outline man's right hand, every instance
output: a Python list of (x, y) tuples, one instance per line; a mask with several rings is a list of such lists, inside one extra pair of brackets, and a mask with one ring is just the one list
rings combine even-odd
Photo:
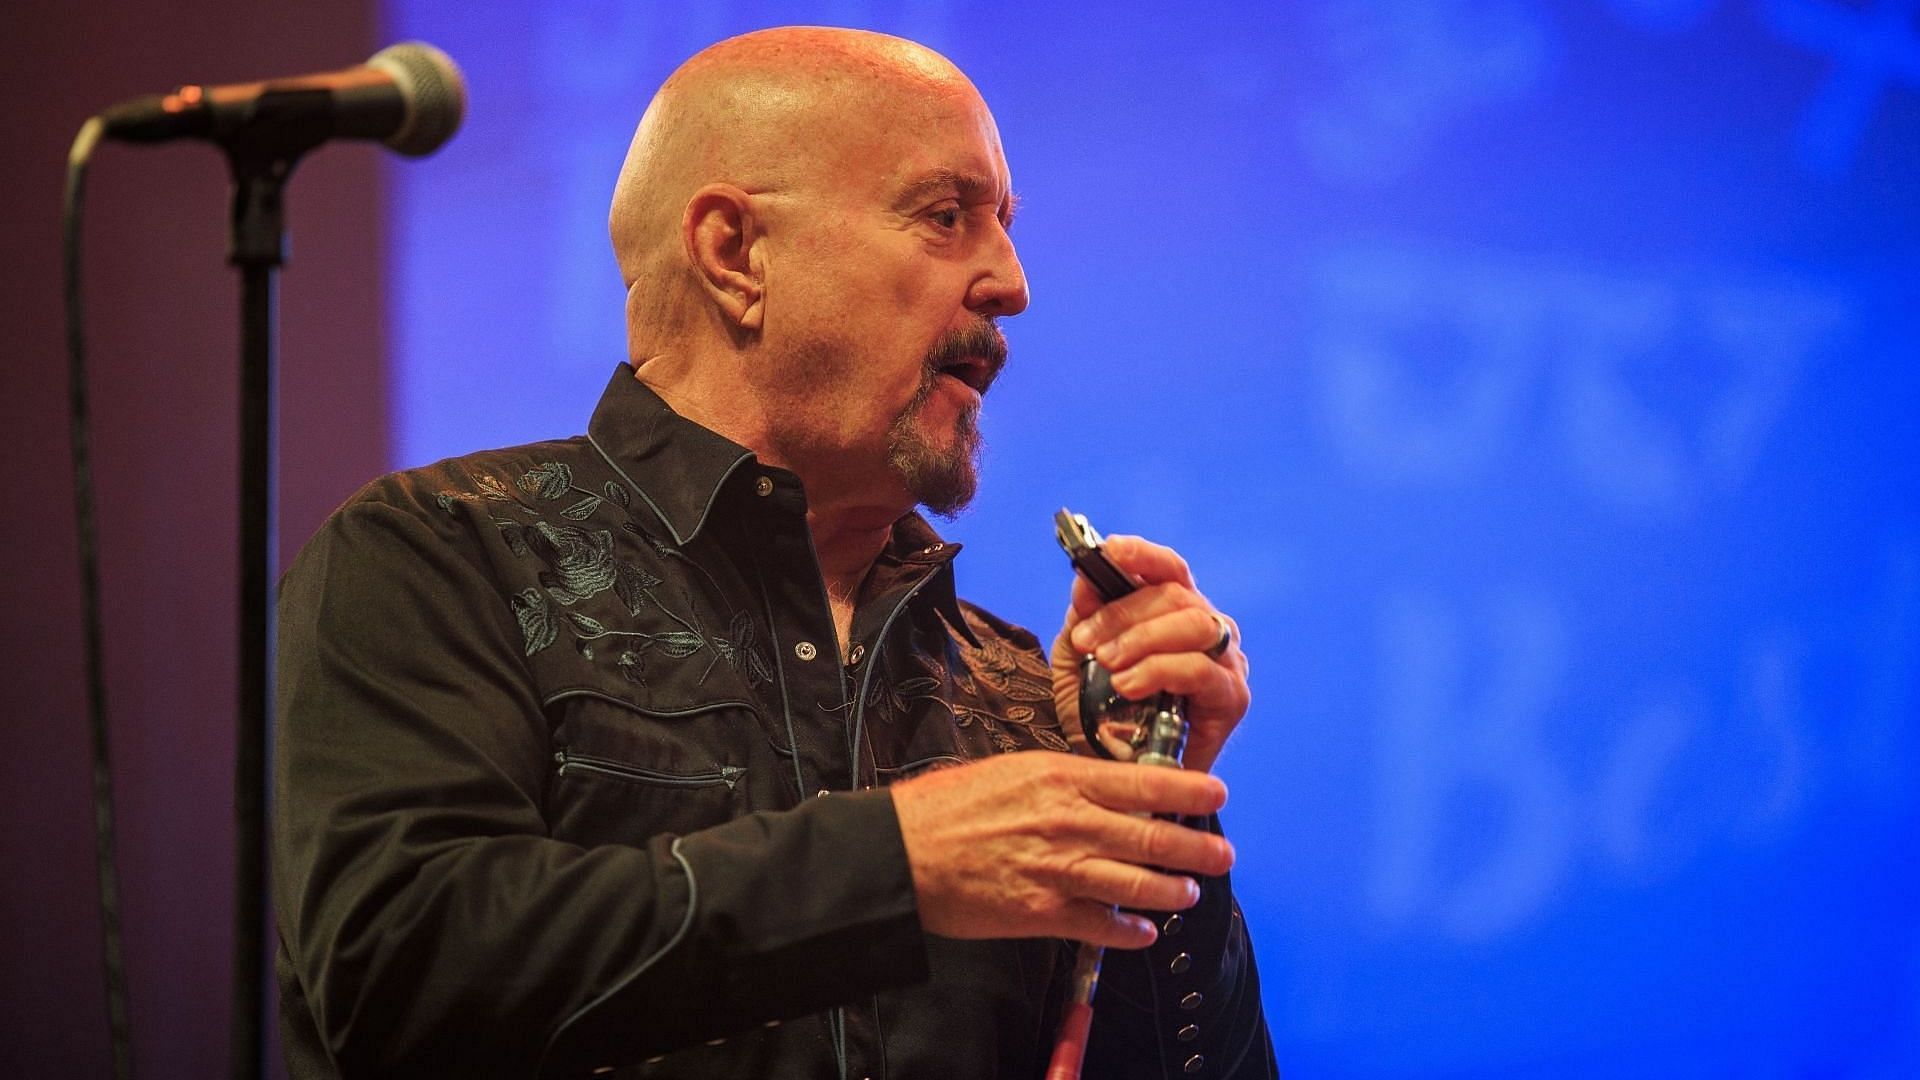
[(1115, 905), (1161, 911), (1186, 909), (1198, 901), (1198, 886), (1191, 878), (1147, 867), (1215, 876), (1232, 866), (1233, 850), (1224, 838), (1139, 814), (1207, 815), (1217, 811), (1226, 801), (1226, 786), (1207, 773), (1145, 767), (1046, 751), (1029, 751), (999, 756), (928, 774), (890, 787), (914, 882), (923, 929), (954, 938), (1064, 937), (1121, 949), (1151, 945), (1156, 933), (1149, 920), (1114, 910)]

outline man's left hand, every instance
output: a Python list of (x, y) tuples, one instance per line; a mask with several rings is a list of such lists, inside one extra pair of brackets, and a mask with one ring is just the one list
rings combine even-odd
[[(1128, 700), (1143, 700), (1162, 690), (1187, 697), (1190, 734), (1183, 762), (1188, 769), (1210, 770), (1223, 745), (1249, 706), (1248, 667), (1236, 622), (1216, 610), (1196, 588), (1188, 564), (1172, 549), (1130, 536), (1110, 536), (1104, 550), (1114, 564), (1143, 583), (1134, 593), (1113, 602), (1103, 602), (1096, 591), (1076, 573), (1066, 622), (1051, 651), (1053, 693), (1063, 728), (1077, 747), (1082, 740), (1078, 710), (1080, 657), (1091, 652), (1112, 674), (1113, 689)], [(1210, 655), (1225, 634), (1225, 651)]]

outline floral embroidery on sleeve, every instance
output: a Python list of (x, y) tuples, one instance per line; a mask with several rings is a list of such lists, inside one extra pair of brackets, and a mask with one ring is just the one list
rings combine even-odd
[(1007, 728), (1024, 730), (1034, 742), (1058, 752), (1070, 750), (1052, 710), (1051, 671), (1044, 657), (1036, 651), (1021, 648), (995, 633), (979, 634), (979, 646), (958, 642), (954, 666), (956, 671), (969, 671), (977, 683), (956, 708), (956, 723), (979, 722), (1002, 751), (1020, 747)]
[[(867, 701), (883, 721), (908, 716), (916, 703), (930, 703), (946, 710), (957, 728), (978, 726), (1001, 753), (1037, 745), (1062, 752), (1070, 749), (1050, 711), (1043, 712), (1030, 703), (1051, 702), (1050, 672), (1038, 656), (1030, 656), (995, 637), (986, 637), (980, 650), (964, 647), (964, 656), (952, 656), (951, 666), (929, 650), (915, 650), (910, 659), (924, 673), (898, 678), (876, 678)], [(1022, 743), (1014, 731), (1025, 732), (1031, 741)], [(980, 685), (985, 684), (992, 693), (982, 695)]]

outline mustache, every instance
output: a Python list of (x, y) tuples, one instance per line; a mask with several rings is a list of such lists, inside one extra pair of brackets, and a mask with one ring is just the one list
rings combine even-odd
[(1008, 348), (1003, 334), (990, 318), (968, 328), (943, 336), (928, 353), (923, 363), (923, 379), (930, 389), (933, 378), (942, 370), (969, 359), (984, 361), (986, 367), (985, 379), (979, 389), (983, 394), (998, 378), (1007, 362)]

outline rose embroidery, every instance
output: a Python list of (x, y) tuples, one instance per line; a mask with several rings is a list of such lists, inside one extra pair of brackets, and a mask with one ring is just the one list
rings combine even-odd
[(529, 588), (513, 596), (510, 603), (523, 636), (525, 655), (531, 656), (552, 643), (556, 636), (556, 621), (544, 595), (538, 590)]
[(558, 526), (542, 521), (534, 524), (526, 540), (530, 549), (551, 567), (551, 573), (543, 573), (540, 580), (554, 600), (563, 605), (571, 605), (614, 586), (619, 575), (613, 557), (613, 537), (610, 531), (601, 530), (590, 533), (574, 526)]
[[(609, 504), (625, 514), (632, 502), (626, 489), (609, 479), (598, 492), (577, 486), (572, 468), (561, 461), (537, 464), (508, 485), (487, 474), (474, 477), (475, 491), (440, 491), (435, 501), (450, 514), (463, 504), (510, 504), (538, 519), (527, 523), (513, 518), (508, 505), (500, 508), (509, 515), (492, 517), (500, 538), (515, 557), (537, 557), (547, 568), (538, 573), (539, 588), (528, 588), (508, 597), (528, 657), (552, 645), (562, 627), (568, 629), (581, 656), (591, 661), (596, 655), (592, 641), (620, 644), (611, 654), (614, 665), (627, 680), (645, 685), (645, 657), (652, 655), (678, 661), (705, 651), (710, 654), (698, 680), (703, 683), (716, 665), (723, 662), (753, 686), (772, 680), (772, 670), (762, 652), (750, 614), (736, 610), (723, 634), (705, 630), (697, 613), (684, 618), (660, 602), (654, 591), (664, 580), (636, 563), (614, 557), (614, 533), (544, 520), (543, 503), (572, 500), (557, 513), (570, 522), (584, 522)], [(572, 607), (612, 589), (626, 615), (637, 616), (650, 606), (676, 627), (654, 631), (620, 628), (579, 610), (559, 612), (552, 605)], [(721, 590), (702, 565), (640, 528), (630, 518), (620, 526), (645, 541), (658, 556), (682, 560), (720, 594)], [(516, 490), (534, 498), (527, 502)]]

